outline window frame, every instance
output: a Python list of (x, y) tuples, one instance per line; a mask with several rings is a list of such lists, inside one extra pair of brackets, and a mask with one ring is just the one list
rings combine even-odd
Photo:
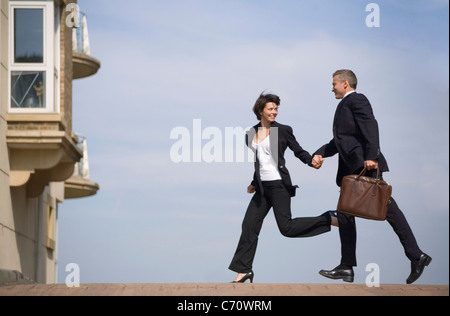
[[(9, 1), (9, 30), (9, 69), (8, 92), (8, 113), (24, 113), (28, 114), (41, 113), (59, 113), (59, 69), (59, 54), (57, 50), (59, 46), (59, 24), (55, 23), (55, 12), (56, 12), (53, 1)], [(15, 37), (15, 15), (13, 11), (17, 9), (43, 9), (43, 63), (25, 63), (15, 62), (15, 47), (14, 43)], [(16, 108), (12, 106), (11, 95), (12, 72), (33, 72), (45, 72), (45, 99), (46, 103), (44, 108)]]

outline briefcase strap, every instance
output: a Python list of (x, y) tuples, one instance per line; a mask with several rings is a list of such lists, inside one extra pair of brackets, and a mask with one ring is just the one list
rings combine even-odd
[[(361, 172), (357, 178), (358, 180), (362, 175), (363, 177), (366, 173), (368, 171), (366, 167), (361, 171)], [(381, 180), (381, 177), (380, 170), (381, 169), (377, 168), (377, 175), (376, 180)]]
[[(378, 167), (377, 172), (377, 178), (375, 179), (376, 185), (373, 186), (371, 194), (372, 196), (376, 196), (377, 191), (378, 187), (378, 184), (381, 179), (380, 175), (380, 171)], [(356, 179), (353, 185), (352, 190), (355, 194), (356, 190), (357, 192), (358, 182), (360, 178), (360, 177), (364, 176), (368, 170), (367, 169), (366, 167), (365, 167)]]

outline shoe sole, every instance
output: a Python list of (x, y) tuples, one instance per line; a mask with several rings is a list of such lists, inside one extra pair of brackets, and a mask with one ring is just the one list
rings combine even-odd
[(344, 282), (353, 283), (354, 281), (354, 277), (350, 276), (336, 277), (331, 276), (324, 274), (323, 274), (319, 272), (319, 274), (327, 278), (335, 280), (340, 280), (341, 278)]

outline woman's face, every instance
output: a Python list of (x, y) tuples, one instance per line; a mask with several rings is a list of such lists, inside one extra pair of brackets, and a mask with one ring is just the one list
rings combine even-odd
[(265, 121), (271, 123), (273, 123), (275, 120), (278, 114), (278, 105), (272, 102), (268, 102), (270, 103), (267, 103), (263, 111), (264, 112), (259, 113), (261, 114), (261, 121)]

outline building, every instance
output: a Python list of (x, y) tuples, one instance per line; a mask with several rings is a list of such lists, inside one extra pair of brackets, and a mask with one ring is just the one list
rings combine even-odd
[(86, 17), (81, 11), (76, 0), (48, 0), (26, 1), (0, 0), (0, 284), (19, 282), (57, 283), (58, 233), (58, 206), (66, 199), (86, 197), (96, 194), (100, 186), (90, 181), (87, 157), (86, 137), (75, 134), (72, 128), (72, 82), (95, 74), (100, 69), (100, 62), (90, 56)]

